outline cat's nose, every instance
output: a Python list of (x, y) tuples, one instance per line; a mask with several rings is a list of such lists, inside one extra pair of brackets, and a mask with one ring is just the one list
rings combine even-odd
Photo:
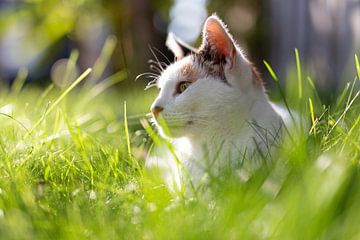
[(158, 114), (165, 108), (159, 106), (155, 106), (151, 108), (151, 111), (154, 117), (157, 118)]

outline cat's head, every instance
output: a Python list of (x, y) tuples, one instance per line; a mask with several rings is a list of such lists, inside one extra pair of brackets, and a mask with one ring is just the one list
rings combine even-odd
[(208, 18), (204, 24), (202, 42), (201, 46), (197, 49), (190, 48), (183, 44), (171, 34), (168, 39), (167, 44), (176, 57), (176, 61), (163, 71), (157, 81), (160, 92), (151, 107), (153, 118), (163, 135), (176, 138), (181, 137), (197, 137), (206, 136), (211, 132), (231, 131), (235, 128), (241, 128), (245, 121), (251, 121), (251, 109), (256, 101), (263, 101), (266, 97), (262, 83), (251, 64), (242, 53), (223, 23), (217, 16), (213, 15)]

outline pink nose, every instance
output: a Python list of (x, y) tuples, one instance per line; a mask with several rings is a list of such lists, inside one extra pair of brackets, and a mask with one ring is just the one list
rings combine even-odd
[(152, 113), (155, 118), (157, 118), (158, 114), (163, 110), (163, 108), (158, 106), (154, 106), (151, 110)]

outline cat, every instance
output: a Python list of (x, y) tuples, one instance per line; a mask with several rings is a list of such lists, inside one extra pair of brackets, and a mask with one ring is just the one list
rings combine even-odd
[(157, 97), (151, 106), (153, 120), (161, 135), (169, 140), (172, 144), (176, 155), (185, 169), (179, 170), (169, 162), (172, 157), (168, 152), (161, 157), (153, 156), (148, 159), (147, 164), (152, 165), (162, 166), (166, 180), (171, 185), (181, 185), (184, 171), (192, 184), (198, 184), (206, 173), (210, 171), (217, 173), (223, 166), (235, 165), (243, 159), (251, 159), (254, 153), (262, 152), (263, 155), (270, 154), (272, 146), (280, 134), (283, 124), (282, 118), (272, 103), (268, 100), (262, 80), (253, 65), (246, 57), (241, 49), (236, 43), (223, 21), (215, 14), (206, 19), (203, 29), (201, 46), (197, 49), (190, 47), (170, 32), (166, 44), (175, 56), (175, 62), (169, 65), (161, 74), (157, 80), (156, 84), (160, 91)]

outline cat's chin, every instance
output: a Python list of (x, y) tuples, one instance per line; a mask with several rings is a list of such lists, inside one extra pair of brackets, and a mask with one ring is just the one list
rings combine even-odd
[(155, 121), (157, 128), (158, 129), (161, 136), (165, 138), (170, 139), (189, 138), (194, 137), (195, 132), (197, 132), (193, 130), (196, 130), (195, 123), (191, 120), (189, 120), (183, 123), (177, 123), (176, 125), (166, 124), (165, 123), (165, 127), (157, 121)]
[(162, 127), (158, 127), (159, 130), (162, 137), (170, 139), (175, 139), (185, 137), (186, 134), (184, 132), (184, 127), (168, 127), (166, 130), (166, 132)]
[(168, 122), (164, 119), (160, 121), (157, 121), (156, 118), (154, 122), (155, 122), (161, 136), (165, 138), (172, 139), (186, 137), (187, 134), (186, 134), (189, 129), (187, 129), (188, 126), (192, 124), (192, 122), (190, 123), (183, 123), (177, 122), (176, 124), (172, 124)]

